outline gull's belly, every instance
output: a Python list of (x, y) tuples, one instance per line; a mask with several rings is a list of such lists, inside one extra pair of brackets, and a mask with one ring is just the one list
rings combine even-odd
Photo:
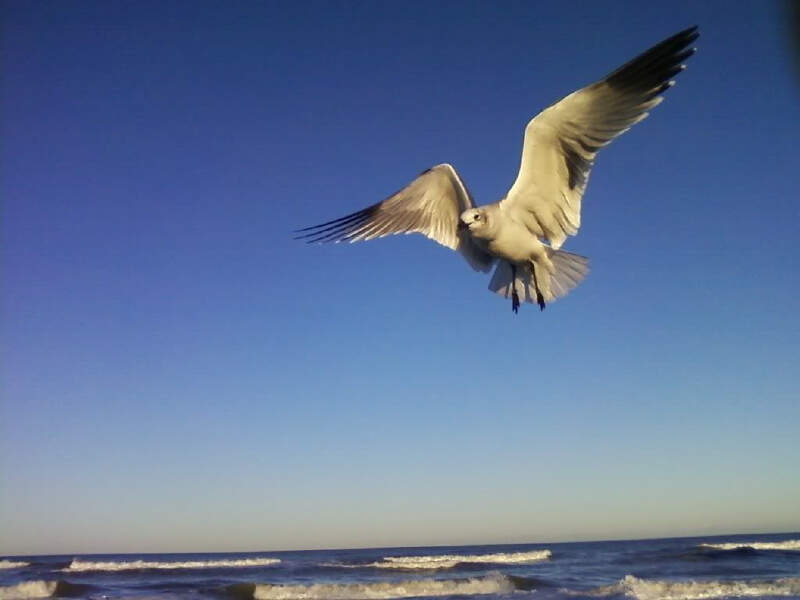
[(516, 263), (526, 263), (544, 253), (544, 246), (528, 229), (515, 223), (507, 223), (496, 237), (489, 241), (487, 250), (494, 256)]

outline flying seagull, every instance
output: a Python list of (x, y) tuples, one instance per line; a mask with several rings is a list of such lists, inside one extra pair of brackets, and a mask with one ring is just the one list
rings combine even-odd
[(453, 166), (444, 162), (425, 171), (404, 188), (383, 201), (346, 216), (294, 232), (309, 243), (369, 240), (393, 234), (419, 233), (462, 254), (472, 268), (485, 273), (497, 264), (488, 289), (512, 300), (512, 309), (516, 314), (521, 302), (536, 302), (541, 310), (579, 284), (588, 272), (588, 258), (559, 249), (568, 235), (576, 235), (580, 226), (581, 202), (597, 152), (646, 116), (663, 100), (662, 93), (674, 84), (671, 79), (686, 67), (681, 63), (696, 52), (690, 45), (700, 36), (696, 25), (669, 37), (600, 80), (574, 92), (539, 113), (526, 125), (519, 174), (504, 198), (493, 204), (476, 207), (466, 186)]

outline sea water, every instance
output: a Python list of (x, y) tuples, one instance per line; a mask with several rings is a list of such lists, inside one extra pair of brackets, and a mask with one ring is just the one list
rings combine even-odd
[(397, 548), (206, 554), (157, 554), (0, 557), (0, 599), (49, 597), (154, 599), (161, 598), (299, 600), (384, 600), (408, 598), (432, 598), (541, 600), (593, 598), (600, 599), (677, 600), (743, 598), (800, 598), (800, 534), (759, 535), (600, 542), (413, 548)]

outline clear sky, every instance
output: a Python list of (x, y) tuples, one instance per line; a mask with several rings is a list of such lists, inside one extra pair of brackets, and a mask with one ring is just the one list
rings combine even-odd
[[(798, 155), (800, 92), (784, 30), (783, 5), (766, 2), (576, 3), (512, 2), (40, 2), (3, 2), (2, 179), (2, 396), (0, 412), (0, 553), (246, 550), (599, 539), (800, 529), (800, 374)], [(600, 153), (584, 202), (583, 227), (564, 247), (592, 258), (592, 273), (576, 290), (541, 313), (529, 304), (513, 316), (509, 302), (486, 291), (489, 277), (472, 272), (459, 256), (417, 235), (352, 245), (307, 246), (292, 239), (291, 230), (335, 218), (382, 199), (432, 165), (449, 161), (459, 170), (479, 204), (499, 200), (516, 177), (524, 125), (538, 110), (603, 75), (670, 34), (695, 23), (702, 27), (697, 54), (652, 116)]]

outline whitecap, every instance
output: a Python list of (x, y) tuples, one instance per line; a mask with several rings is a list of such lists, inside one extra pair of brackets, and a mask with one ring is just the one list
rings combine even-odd
[(800, 551), (800, 540), (785, 540), (787, 541), (769, 542), (760, 542), (756, 541), (719, 543), (715, 544), (709, 543), (700, 544), (701, 547), (706, 548), (720, 550), (736, 550), (742, 548), (749, 548), (757, 550)]
[(256, 584), (252, 596), (258, 600), (387, 600), (412, 597), (433, 597), (457, 595), (462, 596), (511, 593), (517, 588), (511, 578), (498, 574), (483, 577), (446, 580), (429, 579), (388, 582), (348, 583), (324, 583), (308, 585), (288, 585)]
[(562, 591), (571, 595), (596, 596), (609, 596), (623, 594), (641, 600), (707, 600), (719, 598), (750, 598), (766, 596), (774, 597), (795, 596), (800, 595), (800, 578), (786, 578), (773, 580), (695, 581), (674, 581), (641, 579), (629, 574), (617, 584), (598, 588), (590, 592)]
[(113, 571), (159, 569), (198, 569), (251, 567), (266, 566), (281, 563), (279, 558), (263, 558), (228, 559), (201, 561), (145, 561), (141, 560), (133, 561), (85, 561), (78, 559), (74, 559), (69, 566), (62, 570), (69, 572), (84, 571)]
[(19, 583), (11, 586), (0, 586), (0, 600), (22, 599), (33, 598), (44, 598), (52, 596), (55, 593), (58, 583), (57, 581), (49, 581), (38, 580)]
[(380, 561), (368, 565), (376, 568), (413, 570), (424, 569), (448, 569), (462, 563), (516, 564), (527, 564), (547, 560), (551, 557), (551, 552), (547, 550), (537, 550), (533, 551), (508, 553), (499, 553), (475, 555), (457, 555), (407, 556), (385, 557)]
[(27, 567), (31, 563), (20, 561), (11, 561), (13, 560), (2, 559), (0, 562), (0, 569), (10, 569)]

